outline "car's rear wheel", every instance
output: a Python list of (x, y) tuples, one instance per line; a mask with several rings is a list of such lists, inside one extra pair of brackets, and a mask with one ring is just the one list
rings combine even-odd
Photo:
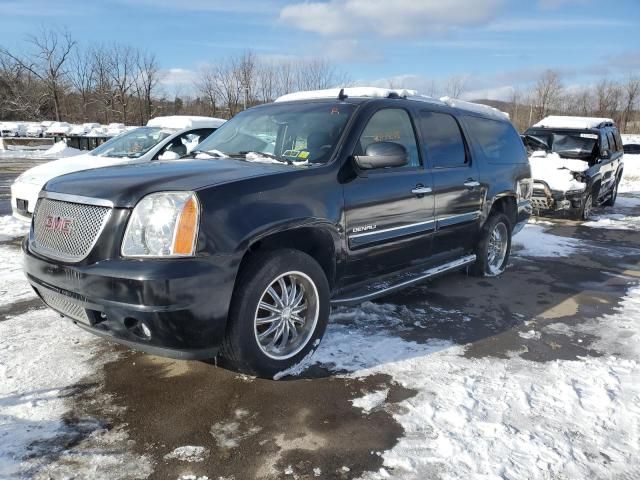
[(511, 224), (507, 216), (502, 213), (493, 213), (485, 223), (482, 229), (480, 240), (476, 249), (476, 262), (471, 268), (471, 273), (476, 276), (496, 276), (502, 274), (507, 266), (511, 249), (512, 229)]
[(612, 207), (614, 206), (616, 201), (618, 192), (618, 188), (620, 180), (621, 179), (617, 178), (612, 189), (610, 196), (607, 200), (603, 205), (605, 206)]
[(243, 268), (236, 282), (236, 289), (233, 296), (228, 325), (222, 351), (222, 357), (240, 371), (264, 377), (271, 377), (296, 365), (315, 349), (324, 333), (330, 311), (328, 282), (320, 265), (310, 256), (297, 250), (283, 249), (253, 255)]

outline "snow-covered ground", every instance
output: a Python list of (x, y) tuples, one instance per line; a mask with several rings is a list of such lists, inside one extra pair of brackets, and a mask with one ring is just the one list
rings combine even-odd
[[(384, 463), (381, 470), (364, 474), (363, 479), (507, 479), (640, 478), (640, 288), (634, 280), (615, 311), (585, 323), (570, 325), (561, 322), (531, 323), (517, 333), (523, 341), (534, 341), (545, 333), (595, 338), (591, 346), (599, 355), (543, 362), (526, 359), (522, 349), (514, 349), (506, 358), (490, 357), (476, 358), (466, 355), (469, 346), (445, 338), (416, 342), (396, 333), (407, 317), (424, 318), (424, 310), (383, 301), (334, 310), (325, 338), (315, 355), (289, 374), (297, 376), (310, 366), (321, 365), (345, 378), (361, 378), (381, 374), (390, 376), (392, 381), (416, 393), (389, 410), (405, 431), (395, 446), (380, 453)], [(76, 417), (68, 398), (81, 395), (85, 387), (103, 412), (112, 408), (111, 399), (101, 394), (102, 364), (115, 355), (105, 344), (35, 303), (35, 297), (20, 270), (19, 248), (10, 240), (25, 233), (25, 225), (8, 217), (0, 217), (0, 307), (9, 311), (0, 323), (0, 478), (147, 478), (155, 469), (150, 458), (134, 453), (126, 424), (107, 429), (99, 415)], [(606, 254), (606, 246), (555, 232), (556, 223), (537, 219), (514, 238), (513, 260), (530, 266), (554, 258), (568, 263), (575, 255)], [(617, 229), (629, 234), (640, 229), (640, 171), (626, 155), (624, 189), (615, 208), (597, 210), (592, 220), (579, 228)], [(163, 453), (165, 460), (177, 460), (190, 466), (203, 464), (213, 450), (211, 445), (193, 443)], [(351, 403), (367, 416), (387, 407), (389, 391), (387, 387), (364, 392)], [(435, 308), (428, 311), (437, 320), (462, 313)], [(33, 301), (36, 307), (13, 314), (9, 307)], [(207, 478), (184, 473), (181, 478)], [(230, 439), (212, 436), (217, 443)], [(284, 471), (282, 478), (295, 478)]]

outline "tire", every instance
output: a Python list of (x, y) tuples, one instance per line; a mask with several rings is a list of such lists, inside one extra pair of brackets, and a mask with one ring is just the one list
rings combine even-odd
[[(512, 226), (507, 216), (502, 213), (493, 213), (485, 223), (482, 229), (480, 240), (476, 249), (476, 261), (471, 267), (470, 272), (472, 275), (482, 277), (493, 276), (497, 276), (503, 273), (507, 266), (511, 250), (512, 232)], [(499, 247), (495, 242), (500, 242)]]
[[(221, 351), (222, 359), (235, 369), (248, 374), (269, 378), (296, 365), (316, 349), (325, 331), (330, 311), (330, 296), (327, 278), (319, 264), (310, 256), (298, 250), (282, 249), (255, 254), (242, 269), (237, 279), (230, 310), (227, 328)], [(289, 294), (295, 292), (291, 300)], [(264, 305), (269, 308), (262, 308), (258, 305)], [(263, 324), (257, 324), (261, 319)], [(287, 340), (285, 345), (285, 331)]]
[(603, 203), (604, 206), (611, 207), (615, 206), (616, 198), (617, 200), (618, 188), (620, 179), (618, 178), (617, 178), (612, 191), (611, 195), (607, 201)]
[(593, 194), (591, 191), (584, 200), (577, 213), (577, 219), (583, 221), (589, 220), (593, 206)]

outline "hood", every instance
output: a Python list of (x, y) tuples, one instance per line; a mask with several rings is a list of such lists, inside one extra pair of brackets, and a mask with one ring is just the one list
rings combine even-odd
[(564, 191), (584, 190), (587, 187), (585, 183), (575, 178), (574, 173), (582, 173), (589, 169), (589, 163), (581, 160), (561, 158), (557, 153), (549, 153), (542, 151), (536, 151), (529, 157), (529, 161), (531, 168), (532, 177), (534, 181), (538, 180), (543, 181), (553, 190)]
[(205, 187), (253, 177), (296, 170), (296, 167), (276, 164), (253, 163), (240, 160), (226, 159), (215, 159), (205, 160), (190, 159), (186, 160), (158, 161), (144, 163), (115, 166), (74, 173), (54, 178), (43, 189), (47, 191), (111, 200), (116, 207), (131, 208), (143, 197), (150, 193), (161, 191), (175, 191), (198, 190)]
[(65, 174), (107, 166), (120, 164), (129, 159), (125, 159), (104, 157), (99, 157), (85, 154), (60, 159), (41, 164), (26, 171), (18, 178), (21, 183), (27, 183), (41, 186), (53, 178)]

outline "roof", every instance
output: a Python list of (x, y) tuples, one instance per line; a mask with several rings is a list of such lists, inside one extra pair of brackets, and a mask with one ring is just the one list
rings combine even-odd
[(509, 115), (506, 113), (496, 108), (487, 105), (469, 102), (457, 99), (450, 98), (445, 96), (440, 98), (440, 101), (451, 107), (469, 111), (493, 117), (500, 120), (509, 120)]
[(606, 124), (610, 124), (615, 125), (615, 122), (609, 118), (589, 117), (567, 116), (548, 116), (532, 126), (535, 128), (546, 128), (569, 129), (593, 129), (598, 128)]
[(473, 103), (447, 97), (442, 97), (439, 100), (425, 95), (418, 94), (416, 90), (404, 89), (392, 89), (373, 87), (352, 87), (348, 88), (335, 88), (331, 89), (297, 92), (284, 95), (275, 100), (275, 102), (327, 99), (338, 99), (342, 100), (346, 99), (387, 98), (398, 98), (435, 104), (440, 105), (446, 105), (450, 107), (482, 114), (488, 116), (502, 120), (509, 120), (509, 115), (493, 107), (485, 105)]
[(185, 129), (202, 128), (218, 128), (227, 120), (210, 117), (196, 116), (177, 116), (167, 116), (154, 118), (148, 121), (147, 126), (181, 130)]
[(284, 95), (276, 99), (275, 102), (296, 101), (302, 100), (331, 98), (338, 99), (341, 93), (347, 97), (386, 98), (416, 96), (418, 91), (405, 89), (390, 89), (374, 87), (350, 87), (348, 88), (336, 88), (319, 90), (295, 92)]

